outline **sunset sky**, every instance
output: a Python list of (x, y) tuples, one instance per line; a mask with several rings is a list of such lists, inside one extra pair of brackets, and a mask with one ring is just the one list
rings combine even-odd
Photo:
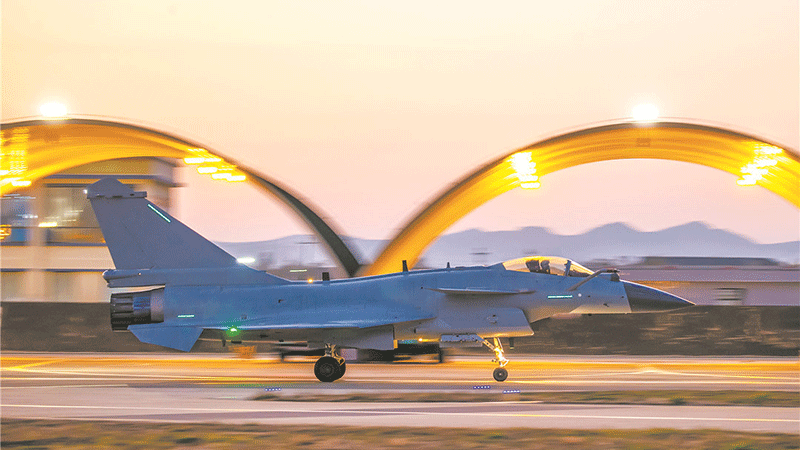
[[(628, 117), (636, 104), (654, 103), (663, 117), (694, 119), (750, 133), (797, 149), (800, 142), (800, 13), (797, 0), (718, 1), (412, 2), (344, 1), (278, 2), (135, 0), (87, 1), (2, 0), (2, 121), (36, 115), (44, 102), (63, 102), (70, 113), (122, 118), (193, 139), (260, 170), (306, 197), (345, 234), (366, 238), (388, 238), (427, 201), (480, 164), (539, 139), (598, 122)], [(650, 160), (605, 162), (576, 167), (545, 176), (540, 190), (513, 191), (494, 199), (459, 222), (448, 231), (476, 228), (499, 230), (541, 225), (561, 234), (575, 234), (609, 222), (626, 222), (641, 230), (656, 230), (692, 221), (703, 221), (767, 244), (800, 239), (800, 213), (791, 203), (762, 188), (741, 188), (728, 173), (684, 163)], [(308, 230), (278, 203), (246, 184), (223, 184), (183, 169), (177, 216), (213, 241), (263, 240)]]

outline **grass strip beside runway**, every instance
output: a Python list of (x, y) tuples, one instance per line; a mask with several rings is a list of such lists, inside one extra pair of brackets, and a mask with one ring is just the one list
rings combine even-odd
[(495, 390), (484, 392), (434, 392), (414, 392), (326, 394), (299, 393), (295, 392), (283, 394), (271, 392), (257, 396), (253, 400), (266, 401), (331, 402), (382, 402), (391, 403), (460, 402), (532, 401), (546, 403), (571, 404), (668, 405), (709, 406), (758, 406), (781, 407), (800, 407), (800, 395), (796, 392), (768, 391), (691, 391), (669, 390), (639, 391), (535, 392), (516, 392), (512, 389), (507, 391)]
[(356, 449), (388, 449), (497, 448), (557, 449), (638, 448), (674, 450), (678, 445), (682, 449), (795, 449), (800, 447), (800, 439), (797, 435), (770, 433), (751, 433), (709, 430), (683, 430), (663, 429), (641, 430), (585, 430), (517, 429), (485, 430), (449, 428), (402, 428), (303, 426), (232, 425), (212, 424), (175, 424), (93, 421), (25, 420), (3, 419), (1, 425), (0, 442), (3, 448), (24, 449), (171, 449), (176, 448), (237, 449), (290, 448), (321, 449), (343, 448)]

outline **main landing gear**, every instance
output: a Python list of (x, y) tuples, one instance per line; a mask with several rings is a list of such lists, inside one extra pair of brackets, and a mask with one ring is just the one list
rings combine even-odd
[(501, 382), (505, 381), (508, 376), (508, 372), (505, 368), (509, 361), (504, 356), (504, 351), (500, 339), (495, 336), (492, 343), (485, 339), (482, 341), (484, 345), (494, 351), (495, 355), (493, 362), (497, 362), (500, 366), (493, 370), (493, 377), (496, 381)]
[(321, 382), (332, 382), (342, 377), (346, 371), (346, 364), (345, 359), (338, 354), (335, 345), (331, 344), (326, 344), (325, 355), (316, 361), (314, 368), (314, 374)]

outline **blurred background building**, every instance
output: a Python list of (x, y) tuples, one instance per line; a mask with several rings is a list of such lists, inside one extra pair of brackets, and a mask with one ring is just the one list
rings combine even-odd
[(22, 190), (3, 196), (1, 201), (2, 221), (0, 235), (1, 301), (108, 302), (110, 293), (101, 274), (114, 266), (85, 192), (87, 186), (103, 177), (112, 176), (140, 191), (147, 191), (149, 200), (168, 211), (175, 207), (171, 189), (177, 186), (175, 175), (176, 160), (156, 158), (125, 158), (80, 166), (42, 179)]
[(777, 261), (769, 258), (725, 257), (647, 257), (635, 263), (621, 268), (621, 278), (667, 291), (701, 305), (783, 306), (797, 306), (800, 302), (800, 270), (795, 266), (782, 265)]

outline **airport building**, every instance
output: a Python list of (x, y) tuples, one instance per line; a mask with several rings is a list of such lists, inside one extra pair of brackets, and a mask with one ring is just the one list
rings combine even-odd
[(1, 301), (109, 302), (110, 291), (101, 275), (103, 271), (114, 266), (85, 192), (87, 186), (103, 177), (112, 176), (140, 191), (147, 191), (149, 200), (170, 212), (174, 205), (170, 189), (178, 186), (175, 180), (176, 160), (163, 158), (127, 158), (79, 166), (39, 180), (28, 187), (1, 197), (2, 225), (0, 232)]
[(769, 258), (689, 257), (646, 257), (638, 263), (619, 268), (623, 279), (667, 291), (700, 305), (782, 306), (798, 306), (800, 302), (800, 269), (796, 266), (787, 266)]

